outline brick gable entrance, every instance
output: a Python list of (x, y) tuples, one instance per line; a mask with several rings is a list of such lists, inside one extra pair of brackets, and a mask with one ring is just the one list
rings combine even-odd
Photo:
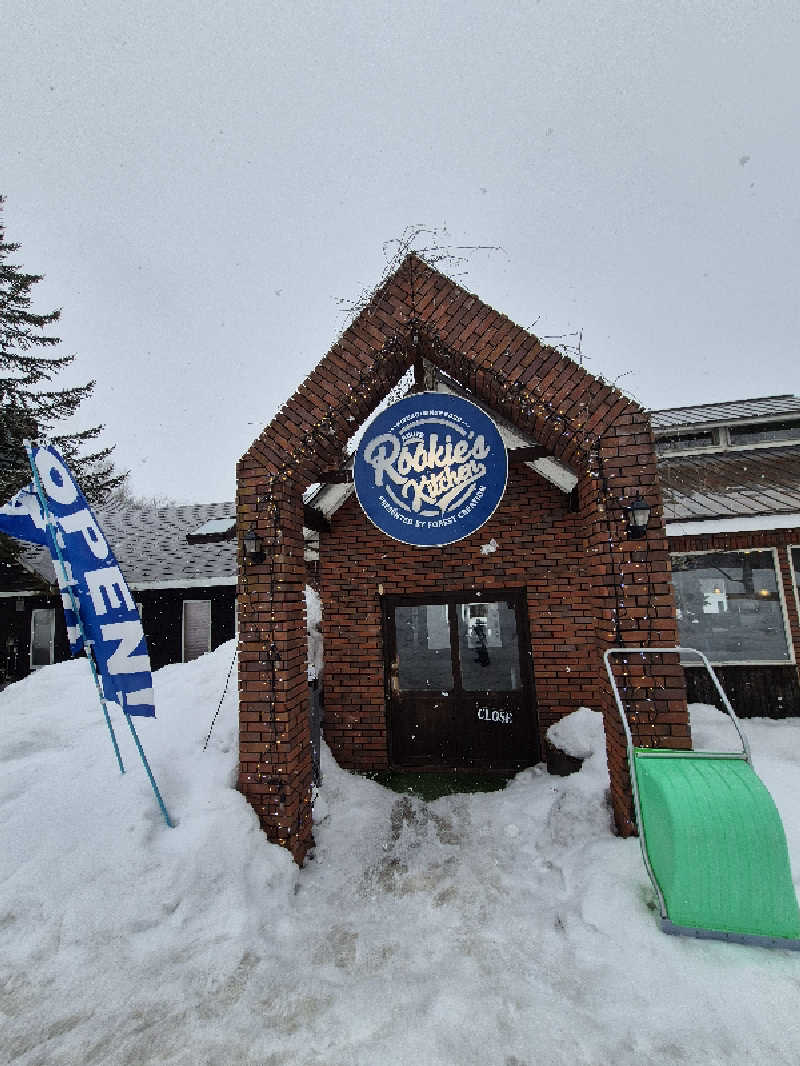
[[(239, 594), (240, 788), (256, 810), (266, 832), (301, 861), (311, 843), (311, 766), (304, 616), (303, 491), (327, 472), (341, 470), (346, 442), (412, 364), (424, 360), (453, 379), (478, 400), (573, 469), (578, 478), (575, 506), (524, 464), (514, 467), (504, 501), (483, 529), (455, 545), (433, 550), (406, 547), (377, 532), (352, 498), (336, 515), (320, 544), (328, 740), (344, 765), (377, 768), (388, 760), (380, 598), (398, 592), (436, 592), (513, 587), (526, 588), (540, 729), (582, 704), (604, 711), (615, 823), (620, 833), (632, 832), (630, 787), (622, 735), (602, 668), (602, 651), (611, 644), (673, 646), (677, 638), (667, 550), (651, 429), (646, 415), (635, 403), (536, 338), (412, 255), (402, 263), (238, 463)], [(637, 742), (689, 748), (688, 720), (678, 664), (666, 662), (638, 680), (647, 693), (647, 714), (633, 724)], [(646, 537), (633, 541), (627, 537), (625, 506), (639, 493), (652, 508)], [(252, 530), (264, 545), (264, 561), (245, 561), (241, 539)], [(482, 555), (479, 547), (494, 537), (499, 551)]]

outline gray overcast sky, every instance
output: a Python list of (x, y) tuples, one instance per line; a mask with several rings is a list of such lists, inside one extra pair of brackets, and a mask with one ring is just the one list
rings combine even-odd
[(452, 245), (502, 245), (503, 252), (471, 254), (460, 281), (487, 302), (542, 336), (583, 329), (587, 366), (653, 407), (798, 391), (800, 212), (800, 10), (796, 2), (567, 0), (325, 3), (2, 0), (0, 179), (7, 239), (23, 243), (17, 261), (47, 277), (38, 287), (38, 311), (62, 306), (62, 350), (79, 354), (70, 381), (97, 377), (96, 395), (82, 407), (82, 423), (104, 421), (120, 467), (131, 469), (133, 492), (199, 502), (233, 498), (236, 459), (330, 346), (344, 323), (338, 299), (354, 300), (377, 282), (386, 263), (382, 245), (414, 222), (444, 228)]

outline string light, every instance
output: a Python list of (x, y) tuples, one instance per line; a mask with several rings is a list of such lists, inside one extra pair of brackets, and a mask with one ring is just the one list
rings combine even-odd
[[(563, 405), (556, 405), (542, 394), (542, 378), (524, 385), (503, 378), (493, 365), (479, 366), (463, 352), (452, 352), (441, 342), (435, 328), (417, 319), (413, 257), (410, 261), (411, 308), (403, 338), (396, 332), (379, 350), (371, 352), (370, 363), (361, 367), (355, 382), (341, 382), (345, 392), (339, 404), (321, 417), (304, 418), (292, 400), (281, 407), (275, 421), (289, 410), (296, 419), (299, 415), (302, 439), (282, 469), (269, 476), (262, 499), (273, 503), (273, 537), (279, 534), (279, 506), (275, 490), (316, 474), (322, 455), (335, 457), (344, 444), (343, 434), (357, 417), (362, 422), (378, 402), (391, 391), (413, 360), (421, 339), (428, 361), (464, 383), (502, 413), (509, 413), (513, 423), (529, 430), (536, 439), (561, 437), (557, 454), (570, 453), (572, 462), (583, 468), (588, 483), (598, 482), (596, 512), (605, 523), (614, 598), (611, 614), (614, 638), (622, 645), (622, 617), (629, 594), (625, 568), (641, 569), (615, 536), (611, 514), (621, 503), (612, 491), (605, 469), (602, 451), (602, 431), (587, 428), (591, 413), (586, 400), (580, 400), (571, 419), (565, 415)], [(276, 673), (277, 653), (275, 603), (275, 555), (271, 552), (269, 596), (270, 608), (270, 681), (263, 683), (272, 690), (266, 697), (274, 712), (276, 704)], [(651, 646), (655, 611), (652, 564), (648, 554), (646, 567), (648, 608), (644, 619), (636, 617), (636, 629), (643, 629), (642, 622), (646, 621)], [(316, 369), (302, 382), (297, 394), (313, 403), (324, 402), (325, 389), (314, 389)], [(552, 351), (527, 334), (522, 350)], [(242, 580), (248, 612), (254, 607), (247, 574), (245, 569)], [(264, 636), (256, 622), (247, 634), (261, 641)], [(512, 357), (514, 351), (509, 343), (497, 361)], [(359, 310), (370, 319), (373, 307), (363, 305)], [(620, 390), (607, 385), (613, 397), (622, 398)], [(342, 362), (351, 372), (354, 366), (342, 356)], [(291, 499), (281, 490), (281, 501), (288, 504)], [(596, 555), (602, 548), (592, 544), (590, 551)], [(567, 356), (560, 355), (564, 363), (571, 362)], [(349, 328), (356, 328), (357, 318)], [(339, 347), (341, 338), (331, 351)]]

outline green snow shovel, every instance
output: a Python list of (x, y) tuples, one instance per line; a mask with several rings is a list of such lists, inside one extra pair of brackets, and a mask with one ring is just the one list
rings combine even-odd
[[(625, 732), (635, 811), (644, 863), (659, 901), (662, 928), (666, 933), (800, 951), (800, 914), (791, 875), (787, 845), (781, 819), (770, 793), (753, 769), (749, 745), (738, 720), (706, 656), (692, 648), (609, 648), (603, 656)], [(743, 745), (740, 752), (683, 751), (634, 747), (630, 729), (610, 663), (610, 656), (640, 656), (669, 653), (698, 655), (708, 670)]]

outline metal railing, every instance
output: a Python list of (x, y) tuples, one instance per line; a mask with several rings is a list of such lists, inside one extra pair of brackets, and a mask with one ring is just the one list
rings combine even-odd
[(636, 822), (643, 862), (657, 896), (662, 920), (667, 920), (667, 911), (663, 894), (650, 863), (647, 852), (644, 825), (641, 810), (635, 762), (635, 749), (630, 727), (610, 661), (610, 657), (623, 655), (631, 657), (661, 654), (691, 654), (699, 657), (709, 672), (725, 709), (734, 725), (742, 745), (742, 751), (730, 753), (687, 751), (671, 749), (639, 749), (639, 753), (649, 758), (741, 758), (752, 766), (752, 759), (749, 743), (740, 726), (739, 721), (707, 657), (697, 649), (678, 646), (670, 648), (614, 647), (606, 650), (603, 658), (625, 734)]

